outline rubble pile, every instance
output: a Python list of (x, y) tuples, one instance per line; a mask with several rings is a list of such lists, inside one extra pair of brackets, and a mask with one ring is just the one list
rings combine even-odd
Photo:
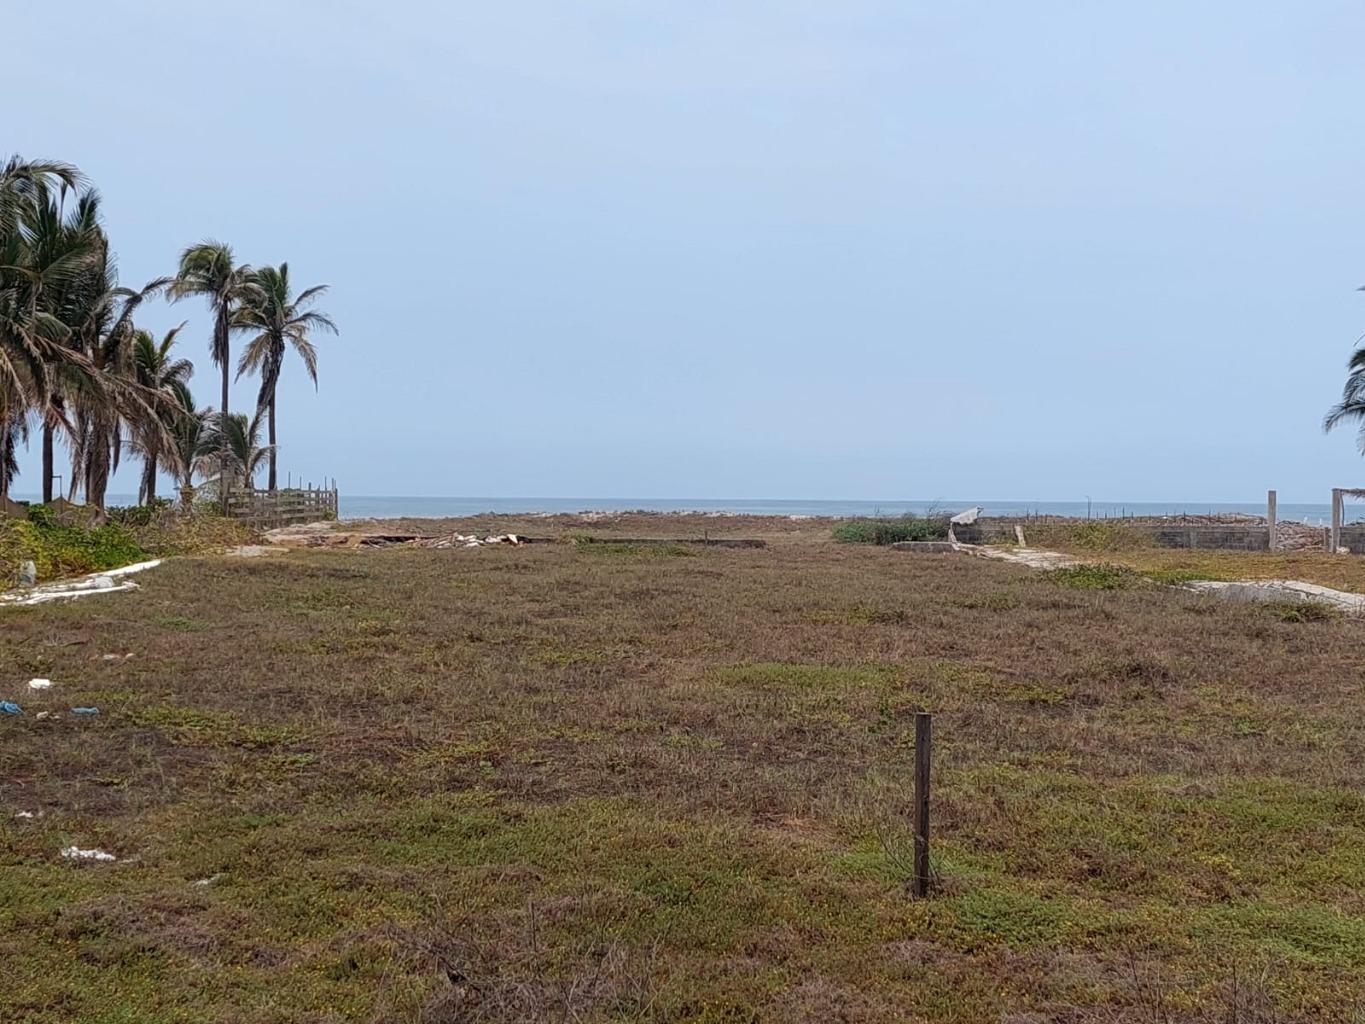
[(446, 536), (434, 538), (420, 538), (410, 542), (415, 546), (433, 549), (466, 548), (497, 545), (521, 546), (527, 539), (511, 533), (481, 538), (472, 534), (467, 535), (456, 532)]
[(1326, 532), (1323, 526), (1312, 526), (1305, 523), (1279, 521), (1276, 526), (1276, 550), (1283, 551), (1314, 550), (1324, 550)]

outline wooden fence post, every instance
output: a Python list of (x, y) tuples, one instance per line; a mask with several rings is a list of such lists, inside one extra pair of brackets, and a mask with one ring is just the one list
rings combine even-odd
[(1332, 523), (1329, 538), (1329, 553), (1336, 554), (1340, 546), (1340, 533), (1344, 516), (1344, 501), (1341, 488), (1333, 488), (1332, 493)]
[(1276, 550), (1277, 544), (1277, 492), (1269, 489), (1267, 497), (1268, 549), (1272, 552)]
[(931, 887), (931, 874), (929, 840), (930, 826), (929, 811), (932, 735), (932, 716), (927, 713), (916, 713), (915, 725), (914, 828), (915, 833), (914, 874), (912, 885), (912, 895), (918, 898), (928, 897)]

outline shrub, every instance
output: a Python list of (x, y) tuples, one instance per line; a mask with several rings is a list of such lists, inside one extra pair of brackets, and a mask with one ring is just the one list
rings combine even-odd
[(1131, 525), (1121, 521), (1086, 520), (1082, 521), (1041, 523), (1026, 527), (1030, 541), (1039, 546), (1057, 546), (1099, 552), (1129, 550), (1151, 545), (1151, 540)]
[(1060, 585), (1078, 589), (1114, 590), (1125, 589), (1149, 583), (1143, 575), (1128, 567), (1104, 563), (1073, 566), (1050, 571), (1045, 574), (1046, 578)]
[(58, 524), (46, 506), (34, 506), (30, 511), (28, 521), (12, 520), (0, 522), (0, 580), (6, 587), (16, 583), (22, 561), (33, 560), (40, 580), (120, 567), (143, 559), (145, 554), (134, 536), (122, 526), (108, 525), (91, 529)]
[(870, 544), (883, 546), (905, 541), (922, 541), (947, 539), (949, 525), (947, 517), (923, 517), (909, 515), (896, 518), (853, 518), (841, 522), (833, 529), (833, 539), (840, 543)]
[(1266, 607), (1275, 617), (1286, 623), (1306, 623), (1336, 621), (1341, 618), (1341, 613), (1329, 604), (1314, 600), (1267, 602)]
[(174, 503), (168, 499), (155, 499), (148, 505), (107, 508), (107, 516), (111, 523), (133, 527), (147, 526), (168, 516), (173, 510)]

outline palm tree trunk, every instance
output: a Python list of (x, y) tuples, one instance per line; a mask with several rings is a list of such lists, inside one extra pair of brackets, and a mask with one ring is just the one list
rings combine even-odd
[(87, 505), (93, 506), (100, 513), (104, 511), (109, 475), (109, 449), (103, 442), (95, 448), (88, 476), (85, 499)]
[(54, 429), (51, 423), (45, 420), (42, 427), (42, 502), (47, 505), (52, 502), (54, 494)]
[(268, 429), (270, 450), (269, 455), (268, 482), (268, 489), (272, 492), (277, 491), (276, 406), (276, 396), (272, 389), (268, 410)]
[(150, 455), (145, 458), (141, 499), (142, 503), (150, 507), (156, 499), (157, 471), (158, 459), (154, 455)]
[(8, 499), (10, 482), (10, 465), (12, 457), (11, 447), (12, 443), (10, 428), (7, 421), (0, 429), (0, 501)]
[[(221, 373), (221, 407), (222, 422), (225, 428), (229, 412), (229, 343), (229, 331), (227, 319), (227, 309), (224, 305), (219, 312), (217, 329), (221, 332), (219, 350), (222, 354)], [(219, 487), (221, 499), (221, 513), (226, 517), (229, 511), (229, 496), (228, 465), (229, 452), (226, 429), (221, 432)]]

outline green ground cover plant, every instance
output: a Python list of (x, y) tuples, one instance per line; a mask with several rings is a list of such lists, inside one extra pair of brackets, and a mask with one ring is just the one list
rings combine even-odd
[[(1347, 666), (1365, 664), (1365, 635), (1352, 618), (1291, 621), (1266, 606), (1209, 600), (1157, 585), (1078, 590), (1012, 565), (954, 555), (910, 557), (829, 540), (830, 522), (625, 520), (590, 526), (622, 537), (761, 536), (766, 550), (697, 549), (688, 559), (556, 544), (458, 550), (309, 550), (261, 559), (174, 558), (126, 595), (6, 612), (0, 655), (12, 680), (50, 676), (52, 692), (18, 694), (26, 713), (0, 722), (0, 954), (6, 966), (0, 1019), (87, 1024), (206, 1021), (655, 1022), (1349, 1021), (1365, 999), (1365, 697)], [(905, 896), (915, 711), (935, 713), (934, 896), (919, 902)], [(547, 535), (576, 528), (571, 521), (480, 520), (479, 530)], [(116, 862), (73, 862), (59, 853), (70, 844), (113, 852)], [(99, 717), (71, 718), (75, 705), (100, 706)]]
[(888, 545), (899, 542), (912, 541), (941, 540), (948, 538), (948, 517), (931, 517), (903, 516), (892, 518), (856, 518), (840, 521), (833, 529), (833, 539), (840, 543), (853, 544)]

